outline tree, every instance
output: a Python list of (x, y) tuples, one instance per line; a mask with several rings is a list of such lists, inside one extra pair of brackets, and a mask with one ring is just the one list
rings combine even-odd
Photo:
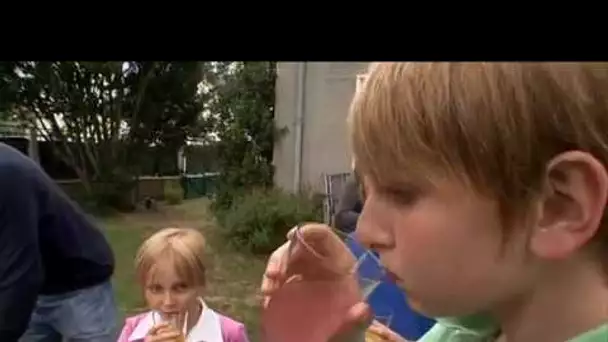
[(0, 121), (7, 121), (13, 119), (13, 116), (11, 111), (15, 100), (14, 96), (16, 92), (16, 87), (17, 85), (12, 82), (12, 74), (16, 64), (15, 62), (0, 62)]
[(275, 126), (274, 115), (276, 68), (276, 62), (224, 62), (214, 64), (207, 77), (207, 81), (210, 98), (208, 110), (217, 140), (215, 144), (217, 151), (220, 174), (218, 194), (216, 204), (220, 207), (227, 205), (236, 192), (253, 187), (267, 187), (272, 185), (274, 171), (272, 165), (274, 142), (283, 132)]
[(128, 191), (134, 183), (134, 176), (139, 175), (140, 158), (150, 146), (163, 146), (175, 150), (184, 144), (186, 137), (199, 133), (202, 127), (199, 122), (202, 105), (198, 90), (205, 64), (197, 62), (151, 62), (129, 61), (95, 62), (63, 62), (4, 62), (0, 68), (0, 94), (4, 102), (20, 120), (27, 122), (38, 131), (39, 135), (53, 144), (55, 153), (75, 171), (82, 182), (87, 193), (102, 202), (115, 206), (124, 204), (120, 195)]

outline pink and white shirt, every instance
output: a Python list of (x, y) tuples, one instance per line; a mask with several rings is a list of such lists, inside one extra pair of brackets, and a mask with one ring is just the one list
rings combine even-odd
[[(218, 313), (211, 309), (200, 299), (201, 304), (203, 308), (197, 322), (187, 335), (186, 342), (249, 342), (244, 324)], [(123, 329), (117, 342), (142, 342), (150, 329), (153, 327), (155, 321), (154, 312), (150, 311), (138, 315), (127, 318)]]

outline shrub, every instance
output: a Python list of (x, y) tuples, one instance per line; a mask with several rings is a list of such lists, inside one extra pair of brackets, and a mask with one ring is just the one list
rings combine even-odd
[(164, 198), (167, 203), (171, 205), (181, 204), (184, 198), (184, 193), (183, 189), (178, 181), (165, 181), (164, 184)]
[(222, 228), (222, 232), (230, 243), (239, 248), (243, 248), (255, 254), (266, 254), (271, 252), (285, 241), (285, 234), (295, 225), (302, 222), (319, 221), (322, 217), (321, 207), (307, 193), (293, 194), (277, 189), (267, 189), (263, 190), (257, 189), (234, 197), (230, 206), (226, 209), (221, 209), (216, 212), (217, 219)]

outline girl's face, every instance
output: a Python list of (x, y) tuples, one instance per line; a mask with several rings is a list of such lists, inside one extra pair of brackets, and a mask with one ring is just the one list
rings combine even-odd
[(165, 259), (157, 262), (153, 268), (149, 271), (144, 291), (145, 299), (149, 308), (158, 311), (165, 319), (172, 316), (193, 310), (198, 304), (198, 298), (201, 294), (201, 287), (190, 284), (180, 277), (176, 270), (172, 261)]

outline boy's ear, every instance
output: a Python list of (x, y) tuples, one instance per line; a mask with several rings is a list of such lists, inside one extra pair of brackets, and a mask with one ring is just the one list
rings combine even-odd
[(568, 151), (555, 156), (547, 165), (544, 182), (545, 185), (540, 196), (539, 210), (535, 228), (531, 237), (531, 249), (536, 256), (546, 259), (565, 259), (577, 251), (590, 240), (598, 231), (606, 204), (608, 189), (608, 174), (603, 164), (591, 154), (578, 151)]

